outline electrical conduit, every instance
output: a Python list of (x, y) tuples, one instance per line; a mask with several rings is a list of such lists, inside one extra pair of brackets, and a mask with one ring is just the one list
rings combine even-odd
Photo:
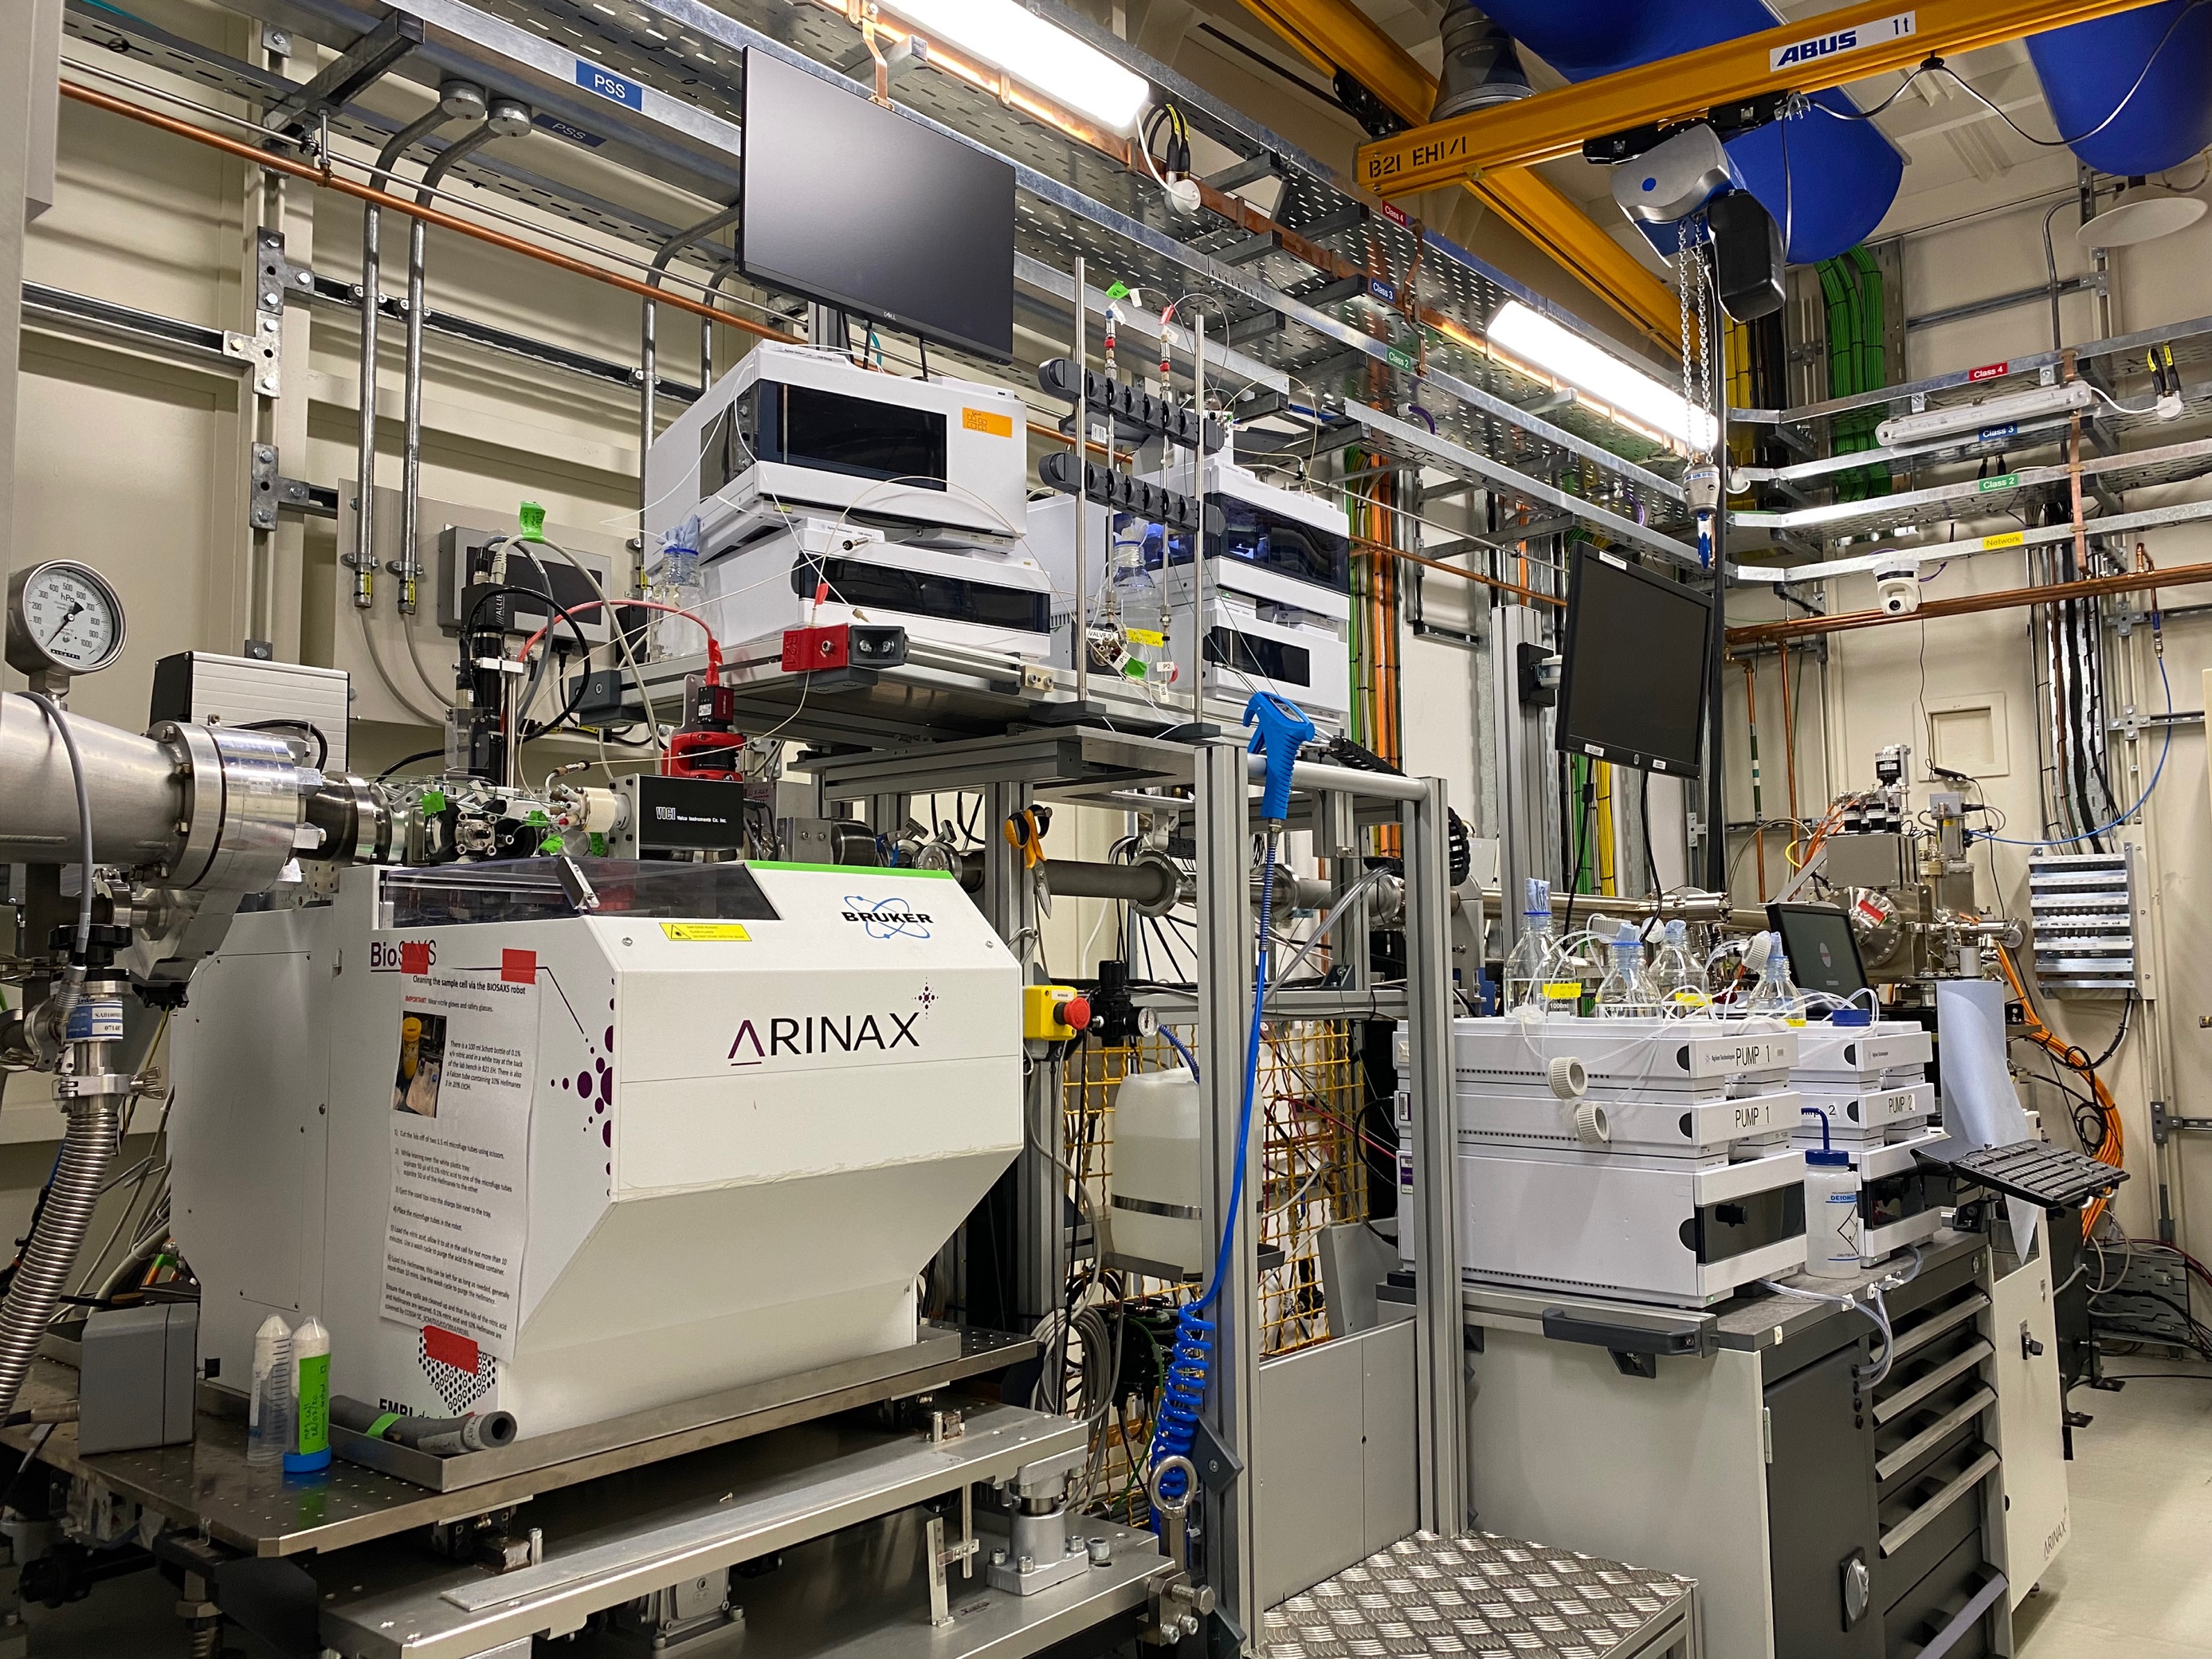
[[(68, 1121), (62, 1148), (0, 1310), (0, 1418), (12, 1412), (88, 1231), (119, 1136), (118, 1096), (103, 1093), (70, 1097), (64, 1102)], [(63, 991), (63, 1030), (69, 1030), (68, 1013), (82, 996), (93, 909), (94, 833), (88, 777), (74, 734), (60, 709), (42, 693), (28, 696), (57, 730), (69, 755), (77, 811), (82, 879), (72, 958)], [(86, 1042), (79, 1050), (99, 1054), (109, 1045)]]

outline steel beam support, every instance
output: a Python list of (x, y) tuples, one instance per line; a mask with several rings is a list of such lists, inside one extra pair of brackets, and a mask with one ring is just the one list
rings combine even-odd
[(1450, 1047), (1452, 996), (1447, 786), (1442, 778), (1425, 778), (1425, 793), (1401, 809), (1406, 887), (1404, 927), (1407, 951), (1407, 1062), (1404, 1076), (1413, 1116), (1413, 1225), (1416, 1241), (1417, 1438), (1420, 1451), (1419, 1525), (1448, 1538), (1464, 1532), (1468, 1522), (1466, 1370), (1461, 1301), (1455, 1188), (1456, 1142)]
[[(1357, 798), (1333, 791), (1321, 796), (1316, 817), (1315, 851), (1329, 860), (1334, 906), (1364, 878), (1363, 835), (1358, 822)], [(1371, 924), (1371, 893), (1364, 892), (1346, 904), (1328, 939), (1331, 968), (1340, 974), (1345, 989), (1364, 994), (1372, 984), (1369, 939)]]
[[(1662, 345), (1674, 343), (1679, 317), (1674, 297), (1633, 255), (1548, 181), (1531, 173), (1513, 173), (1465, 180), (1466, 185), (1545, 254)], [(1345, 72), (1373, 93), (1399, 117), (1417, 127), (1426, 123), (1437, 100), (1437, 82), (1426, 70), (1349, 0), (1244, 0), (1246, 8), (1320, 67)]]
[[(1058, 1304), (1066, 1281), (1067, 1245), (1059, 1158), (1064, 1135), (1058, 1066), (1041, 1064), (1027, 1068), (1024, 1085), (1024, 1142), (1016, 1164), (1016, 1298), (1021, 1313), (1033, 1322)], [(1035, 977), (1028, 965), (1037, 957), (1037, 910), (1033, 875), (996, 828), (1031, 804), (1032, 788), (1024, 782), (995, 782), (985, 788), (982, 914), (1021, 963), (1025, 984)], [(892, 797), (888, 791), (870, 793), (872, 807)]]
[(1500, 949), (1510, 953), (1522, 926), (1524, 882), (1530, 878), (1564, 878), (1567, 872), (1553, 872), (1553, 850), (1558, 844), (1554, 771), (1544, 710), (1523, 708), (1520, 698), (1518, 646), (1525, 642), (1553, 648), (1547, 613), (1528, 605), (1505, 605), (1492, 610), (1490, 653), (1492, 678), (1489, 699), (1500, 812), (1492, 829), (1500, 842)]
[[(1706, 714), (1705, 790), (1706, 793), (1705, 884), (1711, 891), (1729, 890), (1725, 802), (1726, 740), (1724, 672), (1727, 658), (1728, 546), (1730, 522), (1724, 499), (1713, 518), (1710, 594), (1712, 608), (1709, 650), (1710, 682)], [(1729, 422), (1727, 332), (1723, 325), (1706, 343), (1721, 463), (1725, 467)], [(1717, 293), (1711, 296), (1714, 317), (1719, 318)]]
[[(1360, 147), (1354, 166), (1358, 183), (1380, 193), (1396, 198), (1577, 153), (1583, 140), (1656, 123), (1695, 117), (1719, 106), (1785, 90), (1809, 94), (1914, 66), (1932, 55), (1950, 56), (2137, 8), (2150, 0), (1922, 0), (1908, 9), (1893, 0), (1862, 0), (1860, 3), (1507, 104), (1416, 128)], [(1838, 50), (1832, 44), (1855, 30), (1857, 44)], [(1826, 52), (1791, 52), (1818, 43)]]
[(1248, 1136), (1241, 1213), (1231, 1212), (1255, 965), (1248, 871), (1250, 843), (1248, 775), (1243, 745), (1233, 741), (1215, 741), (1196, 750), (1194, 793), (1199, 1023), (1195, 1051), (1202, 1068), (1201, 1098), (1206, 1128), (1200, 1152), (1207, 1217), (1237, 1231), (1210, 1315), (1217, 1324), (1214, 1373), (1201, 1416), (1215, 1439), (1240, 1460), (1244, 1470), (1212, 1472), (1199, 1459), (1204, 1494), (1205, 1579), (1215, 1590), (1222, 1626), (1213, 1651), (1251, 1652), (1261, 1618), (1255, 1479), (1250, 1470), (1257, 1404), (1260, 1333), (1255, 1229), (1262, 1175), (1264, 1135)]
[(390, 15), (343, 51), (310, 81), (271, 105), (265, 113), (264, 124), (275, 131), (305, 132), (326, 114), (336, 114), (423, 42), (425, 32), (422, 21), (401, 12)]

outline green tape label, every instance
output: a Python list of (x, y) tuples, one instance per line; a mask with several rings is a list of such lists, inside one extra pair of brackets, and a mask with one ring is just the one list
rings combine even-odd
[(1978, 481), (1978, 489), (1983, 493), (2013, 488), (2018, 485), (2020, 479), (2019, 472), (2010, 472)]
[(329, 1444), (329, 1355), (302, 1356), (297, 1360), (299, 1385), (297, 1406), (298, 1418), (295, 1449), (300, 1455), (309, 1455), (327, 1450)]
[(375, 1419), (365, 1431), (368, 1437), (374, 1439), (381, 1439), (394, 1424), (401, 1420), (402, 1414), (398, 1413), (386, 1413)]

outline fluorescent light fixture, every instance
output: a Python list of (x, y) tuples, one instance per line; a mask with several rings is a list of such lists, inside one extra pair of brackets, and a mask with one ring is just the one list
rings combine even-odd
[(1094, 47), (1012, 0), (894, 0), (888, 9), (933, 42), (941, 42), (1001, 70), (1046, 96), (1120, 133), (1127, 133), (1151, 95), (1147, 82)]
[(1494, 345), (1566, 381), (1592, 398), (1694, 449), (1710, 448), (1717, 437), (1717, 424), (1711, 414), (1692, 410), (1678, 392), (1516, 301), (1509, 301), (1492, 320), (1487, 337)]
[(2095, 395), (2088, 382), (2079, 380), (2061, 385), (2042, 386), (1975, 403), (1929, 410), (1886, 420), (1876, 428), (1876, 443), (1887, 448), (1962, 435), (2009, 436), (2023, 420), (2090, 407)]
[(2154, 184), (2133, 185), (2123, 191), (2115, 205), (2083, 223), (2076, 234), (2080, 246), (2091, 249), (2135, 246), (2173, 234), (2196, 223), (2208, 211), (2205, 201)]

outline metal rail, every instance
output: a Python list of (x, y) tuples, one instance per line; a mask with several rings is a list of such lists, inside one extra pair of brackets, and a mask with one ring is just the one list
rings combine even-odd
[(1746, 408), (1731, 411), (1738, 422), (1771, 425), (1796, 425), (1863, 409), (1910, 405), (1914, 399), (1970, 387), (1979, 392), (2004, 380), (2063, 369), (2069, 359), (2078, 362), (2133, 356), (2160, 344), (2212, 339), (2212, 316), (2201, 316), (2117, 337), (1949, 372), (1911, 382), (1778, 410)]
[[(1893, 547), (1882, 553), (1796, 565), (1765, 567), (1735, 563), (1729, 568), (1732, 582), (1781, 586), (1871, 571), (1881, 565), (1895, 563), (1900, 551), (1917, 551), (1921, 557), (1944, 560), (1968, 557), (1985, 552), (2070, 542), (2076, 532), (2070, 523), (2007, 532), (1929, 544), (1917, 550)], [(2083, 532), (2094, 537), (2107, 537), (2212, 519), (2212, 498), (2130, 513), (2103, 515), (2084, 521)]]
[[(1658, 520), (1678, 515), (1675, 459), (1661, 446), (1579, 409), (1549, 422), (1515, 407), (1551, 391), (1551, 384), (1486, 354), (1480, 337), (1492, 312), (1508, 297), (1520, 298), (1576, 328), (1583, 326), (1442, 239), (1391, 220), (1380, 201), (1303, 170), (1304, 157), (1279, 156), (1294, 185), (1277, 220), (1218, 192), (1208, 193), (1209, 213), (1193, 222), (1175, 222), (1126, 155), (1037, 141), (1039, 127), (942, 76), (915, 75), (901, 80), (902, 115), (1012, 161), (1024, 197), (1024, 249), (1060, 265), (1083, 252), (1096, 269), (1175, 293), (1195, 274), (1217, 288), (1238, 317), (1271, 313), (1291, 325), (1264, 345), (1263, 361), (1311, 386), (1329, 402), (1352, 372), (1382, 385), (1391, 405), (1422, 401), (1468, 442), (1496, 449), (1501, 426), (1515, 426), (1533, 440), (1518, 459), (1532, 472), (1554, 470), (1553, 452), (1565, 447), (1590, 485), (1612, 479)], [(562, 60), (650, 82), (672, 70), (704, 106), (733, 110), (739, 53), (763, 50), (825, 77), (858, 38), (842, 16), (767, 0), (737, 0), (724, 12), (681, 0), (646, 0), (621, 16), (561, 2), (529, 7), (497, 0), (492, 11), (424, 0), (412, 8), (431, 21), (430, 43), (494, 87), (517, 76), (500, 54), (515, 33), (505, 13), (580, 49)], [(1419, 296), (1376, 307), (1364, 274), (1411, 270), (1419, 247)], [(1250, 270), (1221, 258), (1231, 244), (1256, 232), (1271, 237), (1280, 251)], [(596, 117), (598, 131), (652, 125), (651, 100), (646, 111), (611, 104)], [(304, 0), (313, 15), (342, 20), (324, 30), (335, 40), (357, 16), (329, 0)], [(528, 96), (555, 76), (536, 67), (520, 85)], [(1255, 140), (1231, 133), (1240, 149)]]
[(1865, 611), (1799, 617), (1729, 629), (1726, 637), (1729, 647), (1766, 643), (1838, 632), (1989, 611), (2212, 582), (2212, 563), (2202, 563), (2160, 570), (2137, 571), (2067, 583), (1923, 601), (1915, 611), (1899, 614)]
[(471, 222), (446, 211), (378, 191), (328, 171), (261, 151), (252, 146), (64, 79), (60, 87), (63, 96), (204, 144), (270, 170), (314, 184), (562, 270), (669, 304), (764, 339), (796, 343), (795, 337), (678, 295), (651, 289), (644, 282)]

